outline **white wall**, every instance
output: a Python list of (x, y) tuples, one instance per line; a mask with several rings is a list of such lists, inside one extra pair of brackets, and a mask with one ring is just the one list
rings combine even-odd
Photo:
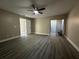
[(79, 2), (72, 10), (69, 15), (67, 22), (67, 27), (66, 29), (67, 33), (66, 31), (67, 36), (78, 48), (79, 51)]
[(48, 35), (50, 32), (50, 18), (48, 17), (46, 18), (39, 18), (35, 20), (35, 33), (40, 34), (44, 34)]
[(21, 35), (20, 34), (20, 32), (19, 27), (20, 29), (19, 22), (19, 17), (21, 17), (17, 15), (10, 12), (8, 12), (4, 10), (1, 10), (0, 8), (0, 40), (2, 40), (13, 37)]

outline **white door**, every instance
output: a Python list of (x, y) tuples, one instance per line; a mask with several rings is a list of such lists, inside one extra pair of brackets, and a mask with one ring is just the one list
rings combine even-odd
[(26, 20), (27, 28), (27, 34), (31, 34), (31, 20)]

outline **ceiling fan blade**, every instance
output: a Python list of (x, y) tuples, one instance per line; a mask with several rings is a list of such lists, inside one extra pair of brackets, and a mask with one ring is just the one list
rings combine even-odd
[(32, 6), (34, 10), (36, 7), (33, 3)]
[(43, 14), (43, 12), (38, 12), (41, 14)]
[(41, 8), (39, 9), (38, 10), (38, 11), (45, 10), (45, 8)]

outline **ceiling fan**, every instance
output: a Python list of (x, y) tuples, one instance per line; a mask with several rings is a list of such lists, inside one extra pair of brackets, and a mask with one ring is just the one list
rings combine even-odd
[(26, 9), (26, 10), (31, 12), (35, 15), (39, 14), (43, 14), (43, 12), (41, 12), (47, 8), (39, 8), (38, 5), (35, 0), (30, 0), (30, 1), (32, 4), (30, 6), (26, 7), (20, 7), (25, 9)]
[(27, 11), (32, 11), (35, 15), (39, 14), (43, 14), (43, 12), (40, 12), (46, 9), (44, 8), (39, 8), (34, 4), (31, 5), (32, 9), (33, 10), (29, 10)]

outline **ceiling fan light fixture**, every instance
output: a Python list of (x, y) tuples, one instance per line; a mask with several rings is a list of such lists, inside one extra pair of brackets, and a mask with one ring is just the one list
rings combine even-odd
[(36, 10), (34, 10), (35, 15), (38, 15), (40, 13)]

